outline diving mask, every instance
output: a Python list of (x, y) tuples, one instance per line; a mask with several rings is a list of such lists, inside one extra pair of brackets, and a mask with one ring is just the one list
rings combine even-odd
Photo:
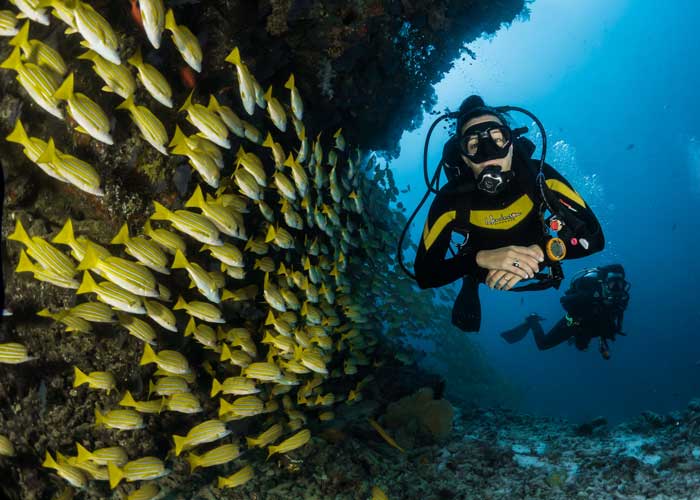
[(470, 127), (461, 135), (459, 143), (461, 152), (471, 161), (475, 163), (482, 163), (489, 160), (505, 158), (508, 154), (511, 143), (511, 133), (510, 128), (495, 121), (490, 121), (477, 124)]

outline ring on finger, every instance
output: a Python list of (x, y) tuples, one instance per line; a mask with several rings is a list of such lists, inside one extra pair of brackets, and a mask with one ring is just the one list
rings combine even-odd
[(517, 268), (521, 267), (520, 266), (519, 259), (515, 258), (517, 259), (514, 259), (513, 266)]

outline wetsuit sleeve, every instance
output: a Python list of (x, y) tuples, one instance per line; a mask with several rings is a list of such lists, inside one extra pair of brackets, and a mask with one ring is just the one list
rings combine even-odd
[(417, 251), (414, 267), (417, 283), (421, 289), (444, 286), (468, 274), (476, 276), (479, 268), (476, 263), (476, 250), (468, 245), (454, 257), (445, 258), (449, 247), (457, 213), (453, 197), (437, 195), (431, 206)]
[(566, 259), (572, 259), (584, 257), (600, 251), (604, 248), (605, 242), (603, 232), (599, 222), (589, 205), (585, 201), (573, 188), (569, 182), (551, 166), (545, 164), (544, 172), (546, 184), (549, 188), (548, 200), (554, 209), (558, 211), (561, 219), (572, 233), (578, 240), (585, 239), (589, 245), (587, 249), (581, 244), (573, 245), (566, 241), (567, 249)]

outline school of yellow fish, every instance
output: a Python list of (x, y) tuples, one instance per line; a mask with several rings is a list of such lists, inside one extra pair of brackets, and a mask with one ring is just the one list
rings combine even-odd
[[(107, 247), (75, 233), (70, 218), (52, 240), (28, 234), (19, 220), (9, 238), (23, 245), (15, 272), (32, 274), (36, 280), (75, 290), (76, 297), (92, 299), (63, 310), (37, 312), (65, 326), (65, 332), (91, 333), (94, 323), (115, 323), (143, 343), (140, 365), (155, 365), (147, 399), (136, 400), (127, 387), (119, 387), (108, 365), (92, 372), (74, 366), (74, 386), (122, 394), (117, 407), (94, 409), (95, 425), (125, 431), (142, 428), (161, 412), (202, 413), (202, 404), (191, 391), (198, 370), (178, 351), (158, 348), (159, 339), (177, 333), (193, 339), (210, 353), (201, 368), (212, 377), (210, 398), (218, 397), (218, 415), (207, 415), (184, 436), (172, 435), (174, 457), (184, 455), (192, 470), (229, 463), (249, 449), (267, 447), (268, 456), (293, 451), (311, 440), (307, 419), (333, 420), (333, 406), (359, 400), (372, 375), (359, 377), (357, 368), (379, 363), (371, 357), (377, 341), (367, 318), (374, 304), (353, 284), (362, 274), (350, 276), (352, 261), (359, 269), (387, 239), (365, 207), (374, 157), (362, 168), (360, 151), (347, 146), (341, 130), (309, 140), (303, 120), (303, 102), (291, 74), (284, 93), (270, 87), (264, 92), (235, 47), (227, 57), (239, 89), (241, 109), (249, 115), (265, 113), (272, 128), (263, 132), (212, 97), (197, 96), (194, 89), (179, 109), (189, 125), (166, 127), (150, 108), (134, 101), (137, 82), (161, 105), (173, 109), (173, 92), (166, 78), (142, 57), (141, 49), (124, 59), (116, 34), (106, 19), (83, 0), (9, 0), (19, 12), (0, 10), (0, 36), (10, 37), (11, 52), (0, 67), (17, 72), (17, 80), (37, 106), (68, 125), (106, 145), (114, 145), (108, 112), (74, 87), (75, 80), (59, 52), (29, 35), (31, 23), (50, 24), (50, 13), (66, 25), (65, 35), (79, 35), (86, 50), (82, 56), (104, 83), (103, 90), (124, 99), (116, 108), (128, 111), (142, 138), (162, 154), (184, 155), (201, 179), (183, 208), (174, 210), (155, 202), (150, 220), (136, 233), (124, 224)], [(113, 489), (121, 482), (147, 481), (129, 494), (128, 499), (152, 499), (160, 490), (152, 481), (169, 473), (164, 460), (154, 456), (131, 457), (121, 446), (88, 450), (77, 442), (75, 457), (47, 451), (43, 464), (77, 489), (89, 488), (89, 481), (108, 481)], [(37, 138), (19, 118), (6, 140), (22, 145), (25, 156), (49, 176), (99, 197), (105, 193), (98, 171), (85, 161), (61, 150), (52, 138)], [(201, 72), (203, 54), (196, 36), (159, 0), (139, 0), (146, 39), (158, 50), (165, 29), (188, 66)], [(227, 302), (256, 301), (267, 313), (258, 325), (224, 311)], [(36, 360), (22, 343), (0, 343), (0, 363), (15, 364)], [(259, 436), (232, 436), (226, 422), (264, 415)], [(218, 477), (217, 488), (234, 488), (254, 478), (254, 468), (248, 463), (231, 475)], [(180, 272), (191, 280), (191, 291), (170, 291), (158, 278)], [(323, 382), (337, 377), (358, 377), (347, 395), (327, 391)], [(290, 121), (296, 133), (297, 145), (288, 152), (274, 138), (275, 129), (285, 133)], [(0, 455), (13, 456), (13, 444), (0, 434)], [(236, 156), (232, 175), (224, 175), (226, 149)], [(179, 314), (187, 315), (185, 330), (177, 327)], [(375, 485), (372, 498), (387, 498)], [(214, 448), (202, 445), (228, 440)], [(186, 136), (184, 127), (197, 131)]]

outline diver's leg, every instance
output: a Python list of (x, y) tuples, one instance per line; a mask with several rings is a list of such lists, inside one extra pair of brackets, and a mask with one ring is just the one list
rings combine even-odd
[(521, 324), (500, 334), (509, 344), (512, 344), (520, 341), (526, 336), (530, 329), (530, 324), (526, 321)]
[(540, 322), (532, 322), (530, 326), (532, 328), (536, 344), (539, 350), (546, 350), (556, 346), (569, 339), (574, 334), (574, 330), (567, 324), (566, 318), (561, 318), (553, 328), (546, 334), (545, 334)]

